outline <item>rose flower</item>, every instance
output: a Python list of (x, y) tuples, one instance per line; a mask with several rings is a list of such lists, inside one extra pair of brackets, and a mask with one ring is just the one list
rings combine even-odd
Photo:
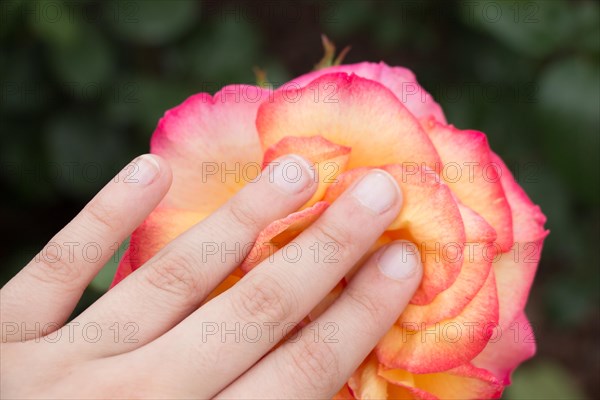
[[(517, 365), (535, 353), (535, 341), (524, 311), (546, 233), (544, 216), (523, 191), (500, 158), (492, 152), (482, 131), (462, 130), (448, 124), (440, 106), (418, 83), (409, 69), (365, 62), (326, 68), (301, 76), (274, 91), (246, 85), (230, 85), (213, 95), (198, 93), (164, 114), (151, 139), (151, 152), (166, 158), (173, 170), (173, 185), (161, 204), (132, 235), (130, 245), (120, 264), (113, 285), (138, 268), (174, 238), (210, 214), (247, 183), (252, 181), (269, 162), (287, 153), (298, 154), (313, 162), (319, 180), (317, 193), (300, 210), (270, 224), (249, 247), (238, 269), (219, 286), (212, 296), (234, 285), (248, 270), (291, 241), (326, 209), (346, 188), (372, 168), (381, 168), (392, 174), (403, 191), (404, 205), (399, 215), (371, 250), (394, 240), (407, 239), (420, 249), (424, 277), (410, 304), (336, 397), (343, 398), (394, 398), (441, 399), (499, 398)], [(351, 277), (351, 272), (306, 319), (314, 319), (335, 299)]]

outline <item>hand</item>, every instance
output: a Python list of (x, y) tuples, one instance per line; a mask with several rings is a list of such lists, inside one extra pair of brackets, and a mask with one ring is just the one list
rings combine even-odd
[[(126, 167), (45, 247), (45, 257), (36, 257), (0, 290), (0, 317), (2, 325), (0, 394), (2, 398), (279, 398), (327, 398), (335, 394), (394, 322), (410, 300), (422, 277), (421, 261), (414, 245), (403, 241), (391, 243), (366, 260), (337, 300), (316, 319), (292, 335), (285, 335), (314, 308), (361, 258), (399, 213), (403, 197), (395, 181), (383, 171), (374, 170), (345, 192), (324, 214), (293, 241), (296, 248), (307, 250), (312, 246), (333, 245), (336, 250), (334, 263), (317, 258), (313, 251), (303, 251), (292, 262), (280, 251), (267, 258), (230, 289), (202, 305), (204, 299), (238, 266), (233, 257), (201, 255), (200, 243), (215, 242), (227, 249), (253, 242), (266, 225), (298, 209), (313, 195), (317, 185), (308, 162), (297, 156), (279, 158), (277, 167), (265, 169), (259, 179), (247, 185), (219, 209), (173, 241), (72, 321), (66, 323), (84, 290), (111, 255), (112, 243), (123, 241), (159, 203), (171, 184), (171, 171), (166, 162), (155, 155), (144, 155), (135, 160), (137, 173), (132, 180)], [(59, 250), (61, 245), (72, 243), (95, 243), (103, 250), (98, 259), (91, 262), (76, 251), (65, 257)], [(301, 179), (285, 179), (286, 163), (294, 163), (302, 169)]]

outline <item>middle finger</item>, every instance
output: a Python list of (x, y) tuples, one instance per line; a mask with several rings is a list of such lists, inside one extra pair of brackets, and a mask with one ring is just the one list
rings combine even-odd
[[(302, 250), (295, 262), (288, 262), (284, 256), (285, 247), (269, 260), (265, 260), (244, 277), (235, 287), (203, 306), (162, 337), (131, 355), (147, 365), (147, 360), (160, 360), (160, 374), (156, 375), (161, 387), (170, 382), (176, 382), (183, 395), (212, 397), (251, 366), (271, 348), (326, 295), (364, 254), (398, 214), (401, 204), (401, 193), (394, 179), (384, 171), (374, 170), (365, 176), (345, 193), (310, 227), (294, 240), (296, 247)], [(322, 249), (327, 245), (337, 249), (335, 262), (327, 263), (323, 257), (315, 258), (309, 247)]]

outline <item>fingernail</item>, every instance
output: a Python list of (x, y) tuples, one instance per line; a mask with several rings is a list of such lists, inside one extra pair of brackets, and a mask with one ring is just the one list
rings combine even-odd
[(301, 157), (296, 155), (287, 155), (282, 158), (274, 161), (272, 171), (269, 178), (273, 182), (286, 193), (293, 194), (299, 193), (314, 182), (314, 170), (308, 161)]
[(389, 245), (380, 256), (378, 260), (378, 266), (381, 272), (386, 276), (395, 280), (406, 280), (415, 274), (421, 268), (421, 260), (419, 252), (416, 245), (408, 241), (396, 241)]
[(388, 210), (396, 203), (400, 196), (400, 191), (396, 182), (389, 174), (381, 170), (373, 170), (363, 177), (352, 190), (351, 195), (366, 207), (379, 214), (381, 214)]
[(124, 182), (137, 183), (143, 185), (148, 185), (152, 183), (160, 173), (160, 166), (155, 157), (149, 154), (145, 154), (132, 161), (125, 169)]

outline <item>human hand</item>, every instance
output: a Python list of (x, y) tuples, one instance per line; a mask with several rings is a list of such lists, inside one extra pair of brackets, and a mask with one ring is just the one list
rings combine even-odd
[[(165, 161), (154, 155), (143, 155), (134, 161), (134, 168), (124, 168), (44, 249), (46, 257), (36, 257), (0, 290), (0, 318), (2, 325), (0, 392), (2, 398), (299, 398), (326, 398), (334, 395), (386, 332), (410, 300), (422, 277), (420, 257), (414, 245), (403, 241), (389, 244), (364, 261), (364, 255), (401, 210), (402, 195), (395, 181), (383, 171), (374, 170), (347, 191), (323, 215), (292, 242), (301, 253), (290, 262), (284, 248), (263, 261), (229, 290), (203, 304), (208, 295), (235, 269), (246, 254), (226, 258), (228, 248), (244, 252), (268, 224), (291, 213), (312, 197), (317, 185), (308, 162), (297, 156), (285, 156), (265, 169), (259, 179), (247, 185), (213, 214), (189, 229), (78, 316), (66, 323), (84, 290), (112, 254), (108, 250), (124, 240), (158, 204), (170, 186), (172, 172)], [(289, 336), (290, 327), (299, 323), (357, 263), (363, 264), (338, 299), (316, 319)], [(67, 258), (59, 250), (76, 244), (94, 243), (103, 251), (91, 262), (79, 252), (70, 252)], [(202, 254), (201, 244), (209, 242), (221, 245), (219, 254)], [(311, 250), (335, 247), (334, 262)], [(286, 179), (284, 172), (292, 162), (301, 179)]]

